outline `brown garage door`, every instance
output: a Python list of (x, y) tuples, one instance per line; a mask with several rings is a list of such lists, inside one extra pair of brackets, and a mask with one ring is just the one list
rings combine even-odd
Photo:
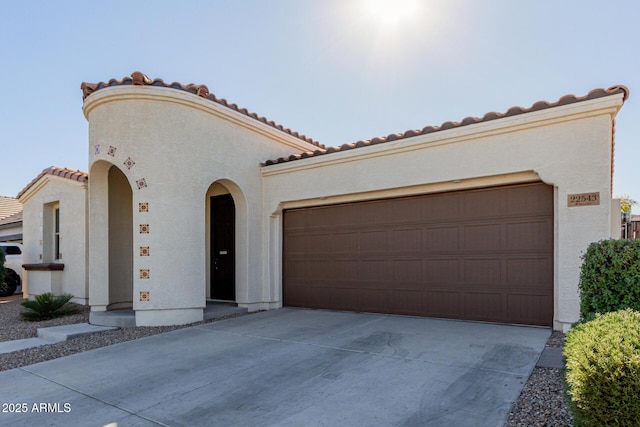
[(400, 314), (533, 325), (551, 326), (553, 315), (553, 188), (544, 184), (532, 184), (436, 194), (288, 210), (284, 212), (283, 299), (286, 306)]

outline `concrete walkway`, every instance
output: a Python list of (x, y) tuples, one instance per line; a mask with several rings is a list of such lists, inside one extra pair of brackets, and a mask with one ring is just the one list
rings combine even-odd
[[(117, 311), (103, 312), (103, 320), (108, 318), (107, 324), (112, 326), (98, 326), (87, 323), (64, 325), (55, 327), (41, 328), (37, 328), (37, 337), (10, 341), (0, 342), (0, 354), (11, 352), (44, 345), (48, 345), (69, 340), (81, 336), (106, 331), (118, 329), (126, 326), (135, 326), (135, 313), (131, 310), (119, 310)], [(204, 320), (214, 320), (237, 314), (243, 314), (247, 313), (247, 309), (238, 307), (234, 304), (215, 302), (208, 302), (203, 314)]]
[(209, 426), (213, 425), (272, 426), (502, 426), (541, 353), (550, 334), (548, 329), (393, 316), (293, 309), (286, 308), (177, 330), (0, 373), (0, 395), (25, 404), (26, 411), (0, 413), (0, 425), (24, 426), (43, 425), (61, 426), (76, 425), (104, 426), (114, 422), (121, 426)]
[(564, 362), (563, 349), (560, 347), (546, 347), (541, 354), (540, 358), (538, 360), (536, 367), (548, 368), (563, 369), (564, 367)]
[(37, 337), (10, 341), (0, 342), (0, 354), (43, 345), (47, 345), (65, 341), (81, 336), (105, 331), (119, 329), (114, 327), (104, 327), (92, 325), (85, 323), (75, 324), (37, 329)]

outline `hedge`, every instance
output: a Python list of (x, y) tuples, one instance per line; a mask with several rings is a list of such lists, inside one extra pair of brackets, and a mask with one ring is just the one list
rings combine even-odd
[(583, 256), (583, 263), (581, 269), (579, 287), (581, 304), (580, 308), (582, 320), (593, 318), (596, 313), (604, 313), (629, 308), (640, 311), (640, 239), (637, 240), (604, 240), (590, 244)]
[(640, 418), (640, 312), (628, 309), (595, 316), (594, 320), (580, 324), (569, 331), (565, 339), (564, 354), (566, 358), (566, 380), (571, 409), (578, 426), (638, 426)]

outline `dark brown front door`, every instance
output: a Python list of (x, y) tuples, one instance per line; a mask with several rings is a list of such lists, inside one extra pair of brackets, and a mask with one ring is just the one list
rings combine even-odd
[(231, 194), (224, 195), (211, 197), (211, 266), (212, 270), (211, 279), (211, 298), (214, 299), (235, 301), (235, 206)]
[(283, 302), (288, 306), (385, 313), (521, 324), (551, 326), (553, 317), (553, 187), (540, 183), (510, 186), (288, 210), (284, 214), (283, 275)]

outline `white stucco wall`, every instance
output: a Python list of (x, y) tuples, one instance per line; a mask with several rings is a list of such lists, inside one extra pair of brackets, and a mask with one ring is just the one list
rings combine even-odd
[[(87, 261), (88, 263), (86, 218), (87, 212), (87, 187), (84, 183), (52, 175), (44, 175), (19, 198), (23, 205), (23, 221), (24, 247), (23, 263), (28, 264), (36, 264), (52, 262), (64, 264), (64, 271), (25, 271), (23, 277), (23, 294), (28, 297), (46, 292), (57, 294), (68, 293), (74, 296), (73, 302), (87, 304), (89, 295)], [(55, 259), (53, 248), (52, 216), (54, 207), (60, 207), (60, 245), (61, 259)]]
[[(579, 317), (579, 298), (577, 286), (581, 261), (580, 255), (591, 241), (612, 237), (610, 196), (612, 121), (623, 102), (621, 94), (477, 124), (465, 126), (383, 144), (264, 167), (265, 212), (272, 215), (271, 239), (275, 242), (271, 250), (272, 289), (277, 300), (281, 279), (281, 211), (287, 208), (414, 194), (420, 194), (540, 180), (554, 187), (555, 222), (554, 289), (555, 297), (554, 328), (567, 330)], [(567, 195), (598, 191), (601, 205), (595, 206), (568, 207)]]
[[(259, 310), (270, 303), (263, 293), (264, 272), (263, 259), (265, 240), (260, 163), (267, 159), (316, 148), (312, 145), (230, 109), (183, 91), (149, 86), (120, 86), (100, 90), (88, 97), (83, 108), (89, 122), (90, 160), (90, 221), (92, 233), (90, 264), (91, 306), (103, 310), (108, 303), (108, 276), (103, 269), (107, 251), (101, 240), (105, 235), (104, 215), (106, 208), (103, 184), (106, 165), (113, 164), (125, 174), (133, 191), (133, 239), (134, 243), (133, 288), (133, 304), (138, 325), (166, 324), (170, 316), (172, 324), (201, 320), (208, 287), (207, 278), (207, 193), (212, 184), (221, 182), (233, 196), (236, 208), (236, 299), (239, 305)], [(149, 234), (139, 233), (142, 224), (149, 224)], [(140, 247), (149, 247), (149, 256), (140, 256)], [(139, 203), (148, 203), (148, 212), (140, 212)], [(143, 278), (142, 270), (149, 270), (149, 278)], [(135, 163), (124, 165), (128, 158)]]

